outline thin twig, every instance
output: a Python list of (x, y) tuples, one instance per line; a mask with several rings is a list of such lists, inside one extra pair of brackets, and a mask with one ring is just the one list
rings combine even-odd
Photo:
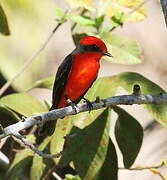
[(49, 180), (50, 179), (50, 175), (52, 175), (58, 180), (64, 180), (54, 171), (57, 170), (57, 165), (55, 165), (47, 171), (44, 176), (44, 178), (43, 176), (41, 180)]
[(44, 180), (48, 180), (50, 176), (54, 171), (55, 173), (56, 168), (57, 170), (57, 165), (54, 165), (53, 167), (48, 170), (45, 174), (45, 176), (41, 179)]
[(53, 174), (53, 176), (58, 180), (63, 180), (59, 175), (58, 177), (58, 173), (57, 175), (54, 171)]
[(161, 164), (154, 166), (147, 166), (141, 167), (143, 166), (139, 167), (129, 168), (120, 167), (117, 169), (124, 170), (140, 170), (138, 171), (143, 170), (157, 169), (162, 168), (160, 167), (164, 166), (164, 162), (161, 163)]
[(0, 90), (0, 96), (4, 95), (3, 94), (16, 79), (22, 74), (33, 60), (41, 53), (50, 41), (54, 35), (57, 30), (65, 21), (60, 21), (53, 30), (49, 36), (46, 40), (37, 51), (36, 51), (25, 61), (21, 67), (13, 77), (13, 78), (6, 82)]
[(42, 156), (44, 158), (59, 158), (62, 154), (65, 149), (67, 141), (71, 136), (66, 136), (64, 137), (65, 141), (64, 139), (64, 144), (62, 148), (62, 151), (56, 154), (50, 154), (44, 153), (44, 152), (39, 150), (30, 142), (19, 133), (18, 132), (11, 134), (16, 138), (20, 140), (23, 144), (25, 146), (29, 147), (32, 151), (40, 156)]
[(30, 142), (19, 133), (13, 133), (13, 137), (14, 136), (19, 139), (27, 146), (33, 151), (38, 154), (38, 155), (43, 157), (46, 158), (56, 158), (60, 157), (62, 153), (61, 152), (56, 154), (47, 154), (39, 150)]
[(144, 170), (149, 170), (153, 173), (157, 175), (163, 180), (167, 180), (166, 177), (165, 177), (158, 171), (156, 170), (164, 166), (165, 164), (163, 161), (162, 163), (156, 166), (145, 166), (130, 168), (126, 168), (120, 167), (117, 169), (122, 170), (133, 170), (131, 171), (135, 170), (139, 171)]
[(154, 174), (158, 175), (162, 180), (167, 180), (167, 177), (163, 176), (158, 170), (157, 172), (157, 169), (150, 168), (149, 170)]

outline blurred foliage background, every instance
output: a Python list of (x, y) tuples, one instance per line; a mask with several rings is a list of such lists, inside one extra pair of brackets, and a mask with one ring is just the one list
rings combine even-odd
[[(25, 1), (19, 0), (16, 2), (12, 0), (7, 0), (1, 2), (7, 15), (8, 21), (9, 26), (11, 30), (11, 35), (7, 37), (3, 36), (0, 37), (1, 45), (1, 58), (0, 56), (1, 62), (0, 69), (3, 76), (7, 79), (11, 79), (15, 74), (21, 66), (26, 59), (42, 44), (46, 37), (46, 36), (53, 27), (55, 23), (54, 22), (54, 15), (55, 17), (54, 8), (54, 1), (43, 2), (37, 1)], [(20, 77), (14, 82), (13, 87), (17, 90), (22, 91), (29, 87), (32, 82), (36, 79), (39, 78), (43, 71), (44, 71), (47, 64), (46, 52), (44, 52), (37, 57)], [(51, 9), (47, 12), (46, 14), (46, 9)]]

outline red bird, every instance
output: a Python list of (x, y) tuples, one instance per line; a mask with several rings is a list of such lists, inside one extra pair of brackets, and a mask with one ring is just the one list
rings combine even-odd
[[(92, 85), (95, 80), (96, 80), (100, 66), (99, 62), (102, 56), (106, 55), (112, 57), (112, 55), (111, 54), (107, 52), (107, 48), (104, 42), (100, 39), (96, 37), (92, 36), (85, 36), (80, 40), (79, 44), (74, 51), (66, 57), (62, 63), (59, 67), (57, 72), (54, 84), (52, 98), (52, 106), (50, 110), (51, 110), (64, 107), (68, 105), (67, 99), (70, 99), (73, 103), (77, 104), (84, 96), (85, 94)], [(48, 135), (52, 135), (54, 131), (56, 122), (52, 121), (48, 122), (44, 125), (43, 130), (44, 134)]]

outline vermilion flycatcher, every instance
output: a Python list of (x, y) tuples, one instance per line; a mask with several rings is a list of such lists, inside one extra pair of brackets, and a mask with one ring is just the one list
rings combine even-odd
[[(68, 105), (67, 99), (70, 99), (73, 103), (77, 104), (84, 96), (85, 94), (92, 85), (95, 80), (96, 80), (100, 66), (99, 60), (100, 60), (102, 56), (106, 55), (112, 57), (112, 55), (111, 54), (107, 52), (107, 48), (104, 42), (100, 39), (96, 37), (92, 36), (85, 36), (80, 40), (79, 44), (74, 51), (67, 56), (59, 67), (56, 76), (53, 89), (52, 100), (52, 106), (50, 110), (51, 110), (64, 107)], [(43, 131), (45, 135), (52, 135), (54, 131), (55, 127), (55, 121), (50, 121), (45, 124), (43, 128)]]

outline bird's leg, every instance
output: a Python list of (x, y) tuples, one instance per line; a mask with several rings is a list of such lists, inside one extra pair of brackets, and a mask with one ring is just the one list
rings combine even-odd
[(72, 105), (73, 110), (77, 113), (79, 113), (79, 109), (77, 105), (78, 104), (76, 104), (70, 99), (66, 96), (67, 97), (65, 97), (67, 102), (71, 107)]
[(81, 98), (84, 99), (86, 103), (89, 110), (90, 113), (92, 109), (93, 111), (93, 106), (91, 102), (87, 99), (85, 97)]

